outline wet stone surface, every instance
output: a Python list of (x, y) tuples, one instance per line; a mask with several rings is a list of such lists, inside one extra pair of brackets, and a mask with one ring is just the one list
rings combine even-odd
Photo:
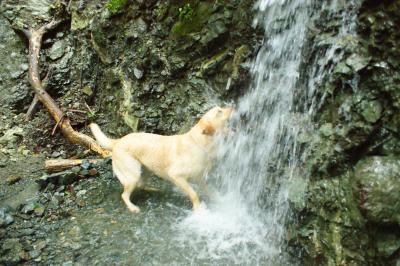
[[(99, 174), (95, 177), (88, 175), (84, 176), (77, 172), (74, 181), (64, 185), (59, 183), (49, 182), (16, 206), (10, 207), (10, 197), (14, 197), (14, 191), (26, 189), (25, 185), (40, 179), (41, 172), (13, 184), (2, 184), (3, 190), (0, 200), (0, 257), (0, 263), (7, 265), (17, 265), (23, 263), (38, 265), (86, 265), (91, 264), (166, 265), (184, 265), (192, 263), (211, 263), (210, 259), (198, 257), (197, 250), (190, 247), (179, 238), (184, 229), (180, 225), (181, 220), (191, 213), (191, 202), (170, 184), (153, 177), (146, 178), (146, 183), (161, 190), (157, 192), (136, 191), (131, 199), (142, 209), (138, 215), (130, 213), (120, 198), (122, 188), (118, 180), (112, 175), (110, 162), (106, 160), (104, 164), (95, 166)], [(225, 265), (223, 261), (211, 260), (215, 264)]]

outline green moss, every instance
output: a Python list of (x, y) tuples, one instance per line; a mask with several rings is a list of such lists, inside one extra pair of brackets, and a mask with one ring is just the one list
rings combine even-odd
[(179, 9), (179, 19), (182, 21), (190, 21), (192, 19), (193, 15), (193, 9), (189, 2), (187, 4), (180, 8)]
[(111, 11), (112, 12), (118, 12), (122, 10), (126, 4), (127, 2), (127, 0), (108, 0), (108, 1), (106, 5), (107, 9)]
[[(352, 189), (353, 185), (353, 180), (349, 174), (345, 174), (339, 178), (327, 180), (322, 180), (309, 183), (307, 192), (304, 197), (306, 202), (299, 201), (300, 205), (298, 205), (297, 200), (293, 201), (297, 197), (290, 194), (290, 202), (299, 206), (305, 206), (302, 213), (307, 215), (302, 216), (297, 232), (297, 246), (301, 247), (303, 252), (306, 265), (366, 265), (365, 260), (368, 243), (368, 238), (365, 233), (365, 221), (360, 211)], [(304, 191), (300, 191), (300, 195), (304, 195)], [(300, 186), (294, 183), (293, 186)], [(299, 179), (299, 184), (303, 185)]]
[(179, 16), (178, 14), (179, 19), (173, 26), (171, 30), (171, 37), (177, 39), (185, 37), (190, 34), (201, 31), (201, 30), (211, 14), (212, 10), (212, 6), (208, 3), (204, 2), (205, 3), (199, 3), (196, 7), (192, 7), (189, 3), (179, 9)]

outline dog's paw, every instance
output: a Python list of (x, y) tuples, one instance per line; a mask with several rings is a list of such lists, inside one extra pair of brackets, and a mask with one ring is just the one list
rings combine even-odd
[(129, 206), (128, 208), (130, 212), (135, 213), (139, 213), (140, 211), (140, 209), (136, 206)]

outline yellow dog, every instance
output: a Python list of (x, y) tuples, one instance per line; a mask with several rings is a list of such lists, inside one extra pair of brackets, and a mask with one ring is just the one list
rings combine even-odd
[(97, 124), (90, 124), (90, 128), (98, 143), (104, 148), (112, 151), (112, 160), (113, 170), (124, 188), (122, 198), (130, 211), (136, 213), (141, 210), (130, 201), (130, 196), (133, 190), (142, 183), (141, 178), (141, 167), (142, 165), (160, 177), (170, 181), (182, 190), (190, 199), (193, 205), (194, 210), (198, 209), (200, 205), (200, 201), (197, 194), (188, 182), (189, 179), (203, 181), (202, 176), (206, 170), (210, 165), (210, 156), (213, 151), (212, 148), (213, 137), (217, 131), (223, 129), (225, 123), (230, 117), (233, 111), (233, 108), (222, 108), (217, 106), (211, 109), (205, 114), (201, 118), (198, 123), (185, 134), (168, 136), (146, 133), (131, 133), (119, 139), (110, 139), (102, 132)]

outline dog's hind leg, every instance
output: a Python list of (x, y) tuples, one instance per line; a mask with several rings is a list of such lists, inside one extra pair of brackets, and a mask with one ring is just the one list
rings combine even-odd
[(124, 190), (121, 196), (128, 208), (131, 212), (136, 213), (140, 212), (140, 209), (130, 201), (130, 197), (132, 192), (137, 186), (140, 181), (141, 171), (141, 167), (140, 163), (127, 154), (122, 153), (118, 153), (118, 156), (114, 156), (115, 153), (113, 153), (113, 170), (116, 175), (123, 186)]

